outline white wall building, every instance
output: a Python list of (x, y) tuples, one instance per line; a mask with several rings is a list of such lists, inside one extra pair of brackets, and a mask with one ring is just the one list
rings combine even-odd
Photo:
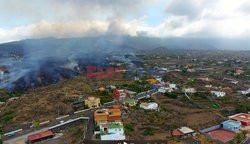
[(211, 91), (211, 94), (217, 97), (223, 97), (227, 94), (225, 92), (219, 91)]
[(250, 92), (250, 87), (249, 89), (245, 91), (241, 91), (241, 94), (244, 95), (249, 94)]
[(193, 88), (186, 88), (182, 90), (184, 91), (182, 92), (189, 93), (195, 93), (197, 91)]
[(101, 124), (100, 126), (100, 130), (101, 140), (125, 140), (125, 136), (124, 129), (122, 123), (104, 123), (106, 124)]
[(163, 93), (167, 92), (165, 91), (167, 90), (163, 87), (160, 87), (158, 90), (158, 92)]
[(144, 102), (140, 104), (140, 108), (142, 108), (146, 110), (157, 110), (158, 108), (158, 104), (154, 102), (151, 102), (149, 103)]

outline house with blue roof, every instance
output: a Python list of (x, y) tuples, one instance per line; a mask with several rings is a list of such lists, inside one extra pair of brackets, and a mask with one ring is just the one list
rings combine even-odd
[(240, 130), (241, 126), (241, 122), (240, 121), (228, 120), (221, 123), (221, 124), (223, 128), (223, 129), (228, 130), (234, 132), (236, 132)]

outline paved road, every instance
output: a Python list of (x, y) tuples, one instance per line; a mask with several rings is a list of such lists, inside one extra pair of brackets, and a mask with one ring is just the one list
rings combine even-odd
[(242, 143), (243, 144), (250, 144), (250, 136), (247, 140)]
[[(28, 126), (23, 126), (22, 131), (18, 133), (11, 137), (4, 137), (5, 142), (6, 141), (10, 141), (21, 138), (25, 138), (26, 139), (28, 135), (29, 135), (47, 130), (49, 129), (47, 128), (54, 126), (58, 124), (60, 124), (61, 121), (67, 121), (71, 119), (75, 119), (83, 116), (84, 117), (89, 117), (89, 123), (88, 121), (87, 131), (85, 139), (92, 139), (94, 131), (94, 119), (93, 114), (95, 110), (96, 109), (91, 109), (83, 112), (78, 113), (69, 115), (69, 116), (64, 118), (52, 121), (45, 126), (35, 129)], [(158, 91), (155, 90), (150, 90), (146, 92), (140, 93), (134, 97), (134, 98), (138, 100), (147, 97), (148, 95), (150, 96)], [(113, 102), (105, 103), (105, 104), (100, 107), (102, 108), (110, 107), (113, 105), (120, 104), (124, 102), (122, 101), (111, 101)]]

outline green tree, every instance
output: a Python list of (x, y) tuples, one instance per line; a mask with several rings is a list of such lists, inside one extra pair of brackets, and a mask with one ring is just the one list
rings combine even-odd
[(36, 129), (40, 127), (40, 122), (38, 121), (34, 121), (32, 124), (35, 129)]
[(126, 126), (124, 127), (126, 132), (129, 133), (134, 131), (133, 125), (129, 124), (126, 124), (128, 125), (124, 125)]

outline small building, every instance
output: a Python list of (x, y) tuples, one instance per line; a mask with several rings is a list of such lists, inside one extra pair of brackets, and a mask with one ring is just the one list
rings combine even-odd
[(240, 121), (242, 126), (250, 126), (250, 113), (241, 113), (231, 116), (228, 117), (232, 120), (239, 121)]
[(172, 131), (172, 136), (182, 138), (188, 138), (194, 136), (195, 136), (195, 131), (188, 127), (183, 127), (176, 129)]
[(125, 136), (124, 129), (122, 123), (108, 123), (104, 124), (100, 124), (100, 134), (101, 140), (125, 140)]
[(156, 84), (157, 82), (157, 80), (155, 79), (148, 79), (147, 82), (149, 84)]
[(94, 120), (97, 124), (111, 122), (121, 122), (121, 110), (118, 108), (112, 108), (108, 109), (100, 109), (95, 111), (94, 116)]
[(104, 123), (108, 121), (108, 113), (106, 109), (98, 109), (100, 110), (96, 110), (94, 113), (94, 119), (95, 123)]
[(235, 71), (234, 75), (240, 75), (244, 73), (244, 71), (240, 69), (239, 69)]
[(187, 93), (196, 93), (196, 89), (194, 88), (185, 88), (181, 90), (184, 92)]
[(241, 122), (239, 121), (232, 120), (228, 120), (221, 123), (223, 129), (235, 132), (239, 131), (241, 127)]
[(143, 102), (140, 104), (140, 108), (142, 108), (146, 110), (157, 110), (158, 108), (158, 104), (154, 102), (146, 103), (148, 102)]
[(102, 92), (107, 90), (103, 87), (101, 87), (97, 89), (99, 92)]
[(127, 94), (125, 90), (121, 89), (120, 90), (116, 89), (116, 91), (115, 89), (113, 93), (115, 100), (125, 100), (127, 98)]
[(246, 95), (250, 93), (250, 87), (249, 89), (245, 91), (241, 91), (242, 96), (243, 95)]
[(49, 139), (54, 137), (54, 135), (52, 131), (48, 130), (49, 131), (46, 131), (30, 135), (27, 137), (28, 141), (27, 140), (28, 144), (30, 144), (38, 142)]
[(162, 93), (166, 93), (166, 89), (164, 87), (160, 87), (158, 90), (158, 92)]
[(175, 90), (177, 90), (178, 89), (176, 85), (177, 84), (169, 84), (169, 88)]
[(229, 83), (235, 84), (235, 85), (239, 83), (239, 81), (235, 80), (233, 80)]
[(154, 78), (159, 82), (163, 81), (162, 80), (162, 78), (160, 77), (156, 77), (158, 78)]
[(116, 86), (112, 85), (107, 85), (106, 88), (108, 89), (115, 90), (116, 88)]
[(9, 103), (11, 101), (18, 100), (20, 98), (18, 97), (12, 97), (8, 99)]
[(223, 97), (227, 94), (225, 92), (219, 91), (211, 91), (211, 94), (217, 97)]
[(138, 101), (135, 99), (129, 98), (131, 99), (126, 99), (128, 100), (124, 101), (124, 105), (127, 105), (131, 107), (134, 106), (136, 106)]
[(90, 108), (99, 108), (101, 104), (100, 102), (100, 98), (94, 97), (95, 96), (92, 96), (88, 97), (85, 101), (85, 105), (89, 107)]
[(200, 78), (196, 78), (199, 80), (207, 82), (211, 82), (211, 79), (207, 77), (202, 77)]
[(137, 92), (132, 91), (128, 90), (125, 90), (126, 94), (130, 97), (132, 97), (136, 96)]
[(196, 70), (194, 69), (187, 69), (187, 72), (194, 73), (192, 72), (196, 72)]
[(122, 121), (121, 114), (122, 114), (120, 109), (118, 108), (109, 108), (111, 109), (107, 109), (108, 115), (108, 122), (121, 122)]
[(134, 79), (134, 81), (139, 81), (141, 79), (139, 77), (135, 76)]

